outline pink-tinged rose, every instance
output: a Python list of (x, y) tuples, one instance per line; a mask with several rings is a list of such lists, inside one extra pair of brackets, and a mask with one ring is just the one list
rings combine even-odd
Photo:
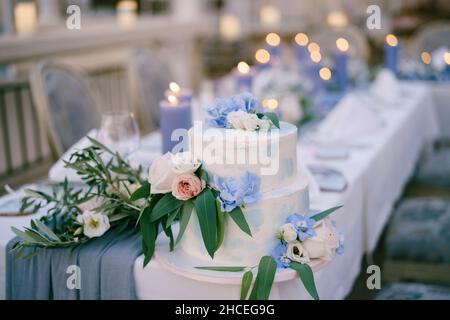
[(177, 199), (185, 201), (190, 199), (196, 196), (202, 192), (206, 185), (205, 181), (201, 180), (194, 174), (182, 174), (175, 178), (172, 185), (172, 195)]
[(317, 223), (314, 228), (316, 235), (315, 237), (309, 238), (302, 242), (303, 248), (308, 252), (310, 259), (316, 259), (316, 258), (328, 261), (331, 261), (335, 255), (335, 251), (339, 244), (339, 239), (337, 233), (335, 229), (328, 218)]

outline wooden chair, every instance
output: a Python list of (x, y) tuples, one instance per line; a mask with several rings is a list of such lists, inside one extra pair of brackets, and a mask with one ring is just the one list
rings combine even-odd
[(157, 54), (150, 49), (144, 48), (137, 48), (130, 51), (129, 55), (128, 64), (129, 89), (131, 97), (133, 108), (138, 120), (142, 133), (148, 133), (155, 130), (159, 127), (159, 102), (165, 98), (165, 92), (168, 88), (171, 80), (171, 74), (169, 68)]
[(39, 119), (44, 126), (46, 134), (53, 157), (57, 159), (67, 150), (93, 128), (98, 128), (100, 118), (99, 101), (86, 76), (80, 70), (56, 61), (48, 61), (36, 65), (30, 72), (30, 83), (32, 96), (37, 108)]

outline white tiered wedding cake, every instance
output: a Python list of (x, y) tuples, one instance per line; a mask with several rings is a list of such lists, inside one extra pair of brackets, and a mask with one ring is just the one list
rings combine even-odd
[[(281, 225), (285, 223), (288, 216), (295, 212), (307, 212), (309, 208), (308, 189), (307, 178), (297, 171), (297, 156), (296, 152), (297, 136), (297, 127), (288, 123), (280, 122), (280, 129), (275, 128), (270, 131), (247, 131), (223, 128), (198, 130), (190, 129), (190, 142), (191, 150), (197, 144), (198, 150), (202, 150), (202, 161), (204, 169), (212, 176), (240, 178), (249, 171), (260, 178), (260, 197), (256, 204), (244, 206), (242, 210), (246, 218), (252, 233), (252, 237), (246, 234), (229, 218), (225, 220), (225, 235), (222, 243), (212, 259), (204, 247), (201, 230), (197, 219), (190, 219), (180, 246), (188, 254), (205, 261), (213, 261), (215, 265), (238, 265), (253, 266), (257, 265), (261, 257), (271, 252), (279, 241), (275, 236)], [(253, 155), (260, 155), (264, 153), (264, 157), (255, 157), (253, 162), (248, 159)], [(244, 155), (240, 164), (237, 155), (240, 151)], [(210, 151), (205, 155), (205, 149)]]

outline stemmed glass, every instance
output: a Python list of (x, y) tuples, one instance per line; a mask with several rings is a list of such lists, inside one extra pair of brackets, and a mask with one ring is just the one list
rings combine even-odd
[(133, 113), (125, 111), (123, 112), (118, 112), (104, 113), (102, 116), (100, 129), (97, 135), (97, 140), (102, 143), (113, 151), (118, 153), (125, 159), (129, 158), (140, 146), (140, 135), (137, 122)]

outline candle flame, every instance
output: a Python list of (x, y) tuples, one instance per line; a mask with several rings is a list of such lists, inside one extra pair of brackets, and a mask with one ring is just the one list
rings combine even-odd
[(315, 52), (320, 52), (320, 46), (315, 42), (311, 42), (308, 46), (307, 48), (310, 53)]
[(306, 46), (308, 44), (309, 40), (308, 36), (304, 33), (298, 33), (295, 37), (295, 42), (300, 46)]
[(344, 38), (341, 37), (336, 40), (336, 45), (339, 50), (343, 52), (344, 52), (348, 51), (349, 47), (349, 45), (348, 41)]
[(345, 27), (348, 23), (348, 19), (346, 13), (342, 11), (333, 11), (328, 14), (326, 19), (329, 26), (338, 28), (341, 27)]
[(274, 33), (268, 33), (265, 39), (267, 44), (273, 47), (278, 46), (280, 44), (281, 40), (280, 36), (278, 34)]
[(263, 107), (267, 109), (274, 110), (277, 108), (278, 108), (279, 104), (277, 100), (273, 98), (269, 98), (271, 99), (264, 99), (262, 102)]
[(430, 53), (429, 53), (425, 51), (421, 53), (421, 59), (423, 63), (428, 65), (429, 64), (431, 63), (431, 57)]
[(396, 36), (392, 34), (388, 34), (386, 37), (386, 43), (390, 46), (394, 47), (398, 45), (398, 40)]
[(178, 100), (176, 96), (172, 95), (169, 95), (167, 98), (171, 106), (174, 106), (178, 104)]
[(250, 71), (250, 67), (246, 62), (242, 61), (240, 62), (239, 62), (237, 66), (237, 70), (242, 74), (248, 74)]
[(321, 68), (319, 72), (320, 78), (326, 81), (330, 80), (332, 75), (331, 70), (329, 68), (325, 67)]
[(449, 64), (450, 66), (450, 51), (449, 53), (448, 51), (444, 53), (444, 60), (448, 66)]
[(315, 63), (319, 63), (321, 61), (322, 57), (321, 53), (318, 51), (315, 51), (311, 52), (310, 56), (311, 60)]
[(281, 19), (281, 15), (280, 11), (277, 7), (268, 5), (267, 6), (263, 6), (260, 11), (260, 21), (265, 25), (270, 26), (268, 25), (273, 26), (278, 25)]
[(267, 50), (263, 49), (258, 49), (255, 54), (255, 58), (259, 63), (263, 63), (264, 64), (269, 62), (270, 60), (270, 54)]
[(181, 89), (179, 85), (175, 82), (170, 82), (169, 87), (170, 91), (172, 91), (174, 93), (179, 93)]

